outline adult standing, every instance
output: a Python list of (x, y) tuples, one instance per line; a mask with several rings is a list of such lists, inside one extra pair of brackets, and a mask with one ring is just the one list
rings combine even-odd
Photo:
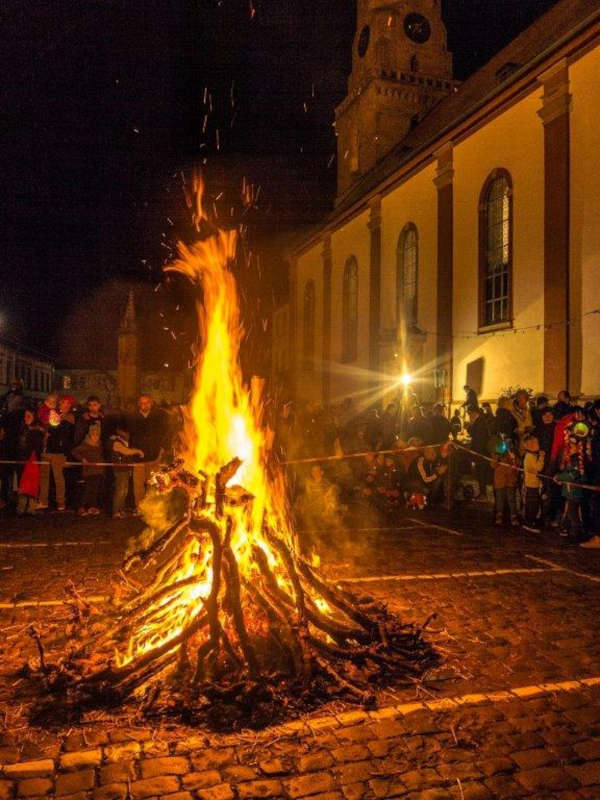
[(164, 412), (155, 406), (151, 397), (145, 393), (138, 398), (137, 409), (130, 422), (130, 447), (142, 451), (144, 455), (139, 466), (133, 467), (133, 486), (136, 511), (139, 511), (139, 506), (145, 495), (146, 483), (156, 469), (164, 451), (166, 434), (166, 421)]
[(475, 390), (468, 385), (466, 383), (463, 388), (465, 392), (466, 396), (465, 402), (461, 405), (467, 410), (465, 411), (469, 412), (471, 408), (479, 408), (478, 396)]
[(38, 508), (44, 509), (48, 507), (50, 476), (51, 469), (55, 484), (57, 510), (63, 513), (66, 509), (66, 500), (64, 467), (73, 446), (75, 426), (75, 420), (72, 411), (74, 399), (70, 394), (59, 398), (57, 411), (50, 413), (46, 433), (45, 460), (49, 462), (49, 467), (42, 466), (39, 503)]
[[(44, 463), (48, 460), (45, 457), (47, 435), (50, 425), (57, 425), (59, 420), (59, 415), (57, 410), (58, 397), (57, 393), (53, 392), (48, 394), (37, 410), (36, 414), (37, 420), (43, 429), (44, 433)], [(48, 491), (50, 471), (50, 465), (45, 463), (39, 468), (40, 482), (40, 496), (37, 508), (40, 511), (48, 509)], [(41, 493), (45, 487), (45, 500)]]
[(105, 433), (103, 429), (104, 414), (100, 399), (97, 395), (90, 395), (86, 401), (86, 409), (78, 418), (75, 425), (74, 444), (76, 447), (85, 440), (91, 427), (96, 427), (100, 433), (101, 439), (103, 439)]
[(447, 442), (452, 429), (451, 423), (444, 414), (444, 407), (440, 404), (436, 404), (433, 409), (433, 413), (430, 420), (430, 424), (432, 432), (431, 440), (431, 444), (442, 444)]
[[(18, 460), (17, 452), (18, 440), (23, 417), (24, 405), (23, 384), (21, 380), (11, 382), (10, 390), (2, 397), (0, 415), (2, 430), (1, 436), (2, 442), (2, 454), (3, 460), (14, 461)], [(6, 505), (12, 500), (13, 492), (13, 486), (20, 473), (18, 464), (10, 463), (2, 466), (2, 500)]]
[(11, 382), (10, 389), (2, 398), (0, 405), (0, 412), (3, 416), (17, 413), (22, 413), (25, 404), (23, 386), (23, 381), (18, 379)]
[(521, 454), (524, 454), (525, 449), (524, 444), (524, 440), (526, 435), (531, 433), (534, 427), (531, 412), (529, 405), (529, 393), (524, 389), (519, 389), (516, 393), (513, 404), (512, 413), (517, 423), (515, 432), (517, 437)]
[(512, 404), (509, 397), (505, 396), (501, 396), (498, 400), (493, 430), (493, 432), (510, 440), (515, 444), (517, 443), (517, 422), (512, 412)]
[(488, 445), (490, 437), (490, 432), (486, 418), (478, 407), (469, 409), (469, 423), (468, 430), (471, 440), (470, 449), (482, 457), (476, 457), (475, 462), (475, 472), (482, 500), (486, 498), (487, 487), (491, 482), (491, 470), (489, 462), (487, 459), (488, 453)]
[(557, 396), (557, 401), (554, 407), (554, 417), (557, 421), (570, 414), (573, 413), (574, 408), (571, 396), (568, 390), (561, 390)]

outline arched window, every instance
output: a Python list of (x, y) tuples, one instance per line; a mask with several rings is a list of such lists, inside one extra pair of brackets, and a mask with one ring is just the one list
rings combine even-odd
[(358, 265), (355, 257), (351, 256), (346, 261), (343, 278), (342, 301), (342, 326), (343, 330), (342, 351), (342, 360), (348, 362), (354, 361), (357, 356), (358, 318)]
[(418, 59), (416, 55), (411, 56), (410, 65), (410, 70), (413, 72), (418, 72), (419, 68), (419, 64)]
[(509, 173), (502, 169), (496, 169), (488, 178), (481, 193), (479, 211), (479, 236), (480, 270), (479, 292), (480, 300), (480, 327), (510, 322), (512, 315), (512, 242), (513, 220), (512, 181)]
[(418, 316), (418, 234), (416, 226), (412, 223), (408, 223), (404, 228), (399, 237), (397, 248), (397, 316), (398, 322), (403, 322), (407, 328), (417, 327)]
[(303, 361), (304, 369), (312, 369), (314, 365), (315, 325), (315, 308), (316, 304), (315, 297), (315, 285), (312, 280), (305, 283), (303, 303), (303, 338), (302, 343)]

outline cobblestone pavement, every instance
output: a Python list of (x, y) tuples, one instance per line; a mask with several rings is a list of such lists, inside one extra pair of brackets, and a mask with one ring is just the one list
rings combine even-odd
[(489, 527), (490, 511), (483, 507), (448, 515), (416, 515), (399, 520), (395, 529), (337, 531), (335, 556), (324, 558), (323, 568), (330, 576), (385, 601), (406, 620), (420, 621), (437, 611), (428, 639), (444, 653), (444, 662), (429, 675), (424, 687), (399, 685), (381, 694), (379, 708), (370, 712), (333, 703), (304, 718), (257, 732), (226, 735), (167, 723), (151, 727), (129, 710), (119, 717), (91, 712), (77, 729), (40, 730), (29, 726), (19, 699), (18, 665), (36, 653), (26, 630), (32, 620), (43, 631), (68, 622), (68, 611), (61, 603), (68, 578), (99, 606), (120, 563), (127, 538), (140, 523), (49, 515), (31, 520), (0, 518), (0, 800), (55, 796), (78, 800), (138, 800), (167, 796), (174, 800), (192, 800), (263, 797), (337, 799), (399, 797), (424, 800), (496, 798), (600, 798), (600, 674), (598, 628), (600, 589), (600, 552), (567, 547), (558, 536), (499, 532)]

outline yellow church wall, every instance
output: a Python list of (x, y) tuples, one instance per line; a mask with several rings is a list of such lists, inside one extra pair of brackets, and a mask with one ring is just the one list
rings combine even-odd
[[(323, 337), (323, 290), (322, 243), (319, 243), (298, 257), (297, 261), (296, 308), (296, 335), (293, 343), (294, 353), (294, 363), (296, 367), (296, 394), (299, 399), (309, 402), (321, 402), (322, 397), (321, 352)], [(302, 346), (303, 338), (303, 302), (306, 283), (311, 280), (315, 283), (315, 363), (311, 369), (306, 369), (303, 360)]]
[[(332, 402), (336, 402), (349, 394), (360, 392), (368, 387), (369, 345), (369, 318), (370, 300), (369, 293), (370, 251), (370, 233), (368, 228), (369, 212), (364, 212), (333, 232), (331, 239), (332, 254), (331, 315), (331, 353), (330, 376), (330, 397)], [(346, 261), (351, 255), (357, 259), (358, 269), (358, 343), (356, 360), (348, 364), (342, 363), (342, 297), (343, 277)]]
[(572, 392), (594, 395), (600, 394), (600, 314), (582, 315), (600, 307), (600, 97), (597, 78), (600, 74), (600, 48), (596, 48), (572, 64), (569, 69), (570, 88), (572, 99), (570, 126), (571, 169), (570, 274), (570, 315), (572, 322), (570, 329), (570, 387)]
[(544, 169), (543, 126), (537, 112), (541, 105), (539, 88), (454, 147), (454, 289), (453, 312), (454, 346), (453, 399), (462, 401), (468, 366), (472, 361), (475, 373), (482, 366), (481, 399), (495, 399), (503, 387), (520, 385), (543, 391), (543, 330), (532, 329), (525, 332), (500, 331), (463, 338), (457, 335), (478, 331), (478, 280), (479, 272), (478, 207), (481, 190), (490, 173), (497, 168), (507, 169), (513, 181), (513, 324), (516, 329), (543, 323), (544, 203)]
[[(386, 330), (395, 329), (398, 323), (396, 316), (397, 304), (397, 248), (400, 235), (406, 224), (410, 222), (416, 226), (418, 233), (418, 283), (417, 296), (418, 310), (417, 319), (420, 330), (435, 332), (437, 323), (437, 189), (433, 181), (435, 174), (435, 164), (430, 164), (381, 199), (382, 233), (381, 327)], [(434, 368), (437, 348), (436, 337), (430, 333), (426, 338), (423, 350), (423, 365)], [(391, 362), (381, 366), (385, 370), (395, 369), (395, 365)], [(397, 366), (398, 372), (402, 369), (400, 353), (400, 361)]]

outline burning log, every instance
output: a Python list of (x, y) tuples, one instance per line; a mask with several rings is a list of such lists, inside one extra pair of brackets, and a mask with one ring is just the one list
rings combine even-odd
[[(357, 597), (323, 580), (316, 568), (302, 558), (288, 513), (284, 477), (271, 460), (269, 432), (263, 422), (259, 390), (245, 386), (238, 358), (242, 332), (235, 279), (228, 266), (235, 253), (235, 234), (219, 230), (189, 247), (179, 244), (180, 260), (170, 267), (202, 285), (203, 301), (197, 305), (204, 349), (196, 367), (195, 385), (185, 422), (180, 461), (151, 477), (152, 502), (167, 507), (175, 494), (185, 494), (185, 509), (173, 525), (163, 519), (125, 559), (124, 572), (154, 570), (154, 575), (131, 583), (144, 586), (132, 598), (119, 604), (103, 632), (83, 640), (80, 647), (52, 671), (42, 658), (47, 687), (65, 693), (72, 707), (81, 709), (100, 703), (120, 703), (132, 696), (141, 696), (146, 712), (179, 711), (189, 720), (207, 716), (222, 725), (243, 717), (246, 723), (271, 721), (286, 709), (305, 710), (318, 702), (338, 698), (373, 704), (376, 683), (404, 677), (414, 679), (437, 660), (418, 627), (403, 624), (382, 604)], [(199, 197), (193, 204), (197, 229), (205, 221)]]

